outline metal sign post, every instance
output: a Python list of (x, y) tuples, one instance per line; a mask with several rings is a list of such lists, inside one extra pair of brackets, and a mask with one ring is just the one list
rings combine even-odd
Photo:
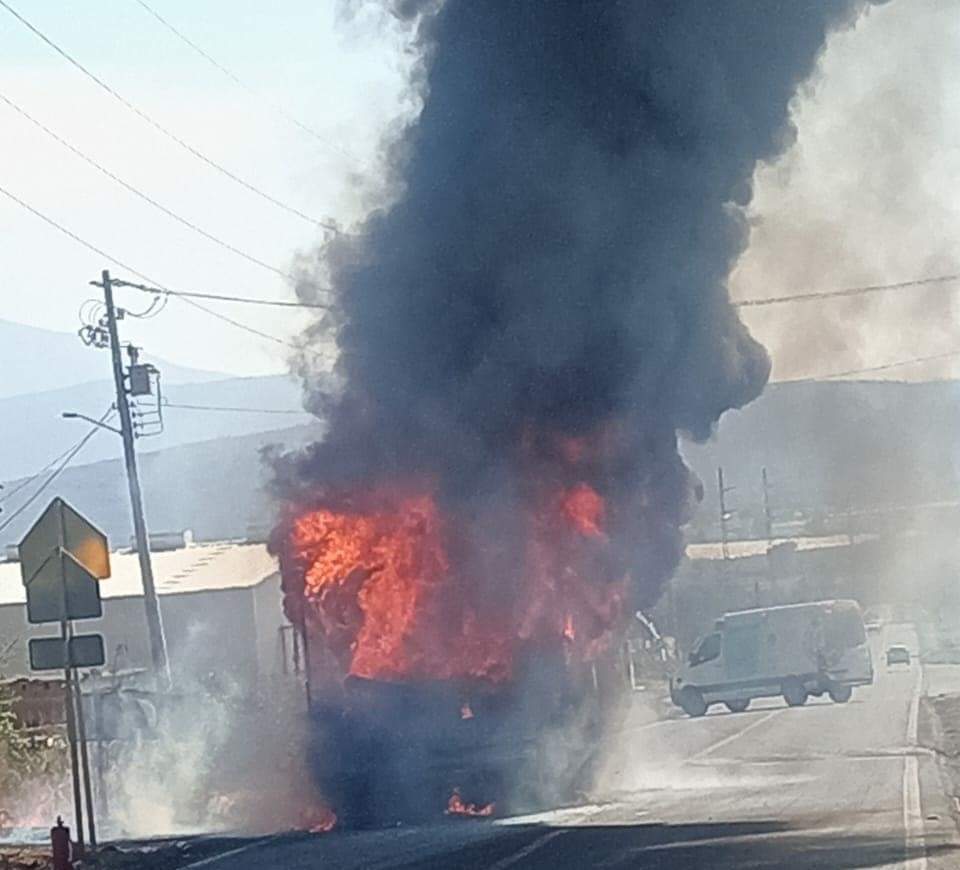
[(73, 636), (72, 620), (101, 617), (102, 609), (98, 581), (110, 576), (109, 553), (106, 536), (60, 498), (55, 498), (19, 544), (22, 578), (26, 589), (28, 621), (32, 624), (60, 623), (60, 636), (30, 639), (29, 646), (31, 667), (35, 670), (63, 669), (65, 682), (65, 709), (72, 769), (77, 841), (82, 855), (84, 847), (83, 809), (81, 798), (81, 768), (90, 845), (96, 848), (96, 833), (83, 710), (76, 668), (102, 665), (104, 661), (103, 637), (97, 634)]

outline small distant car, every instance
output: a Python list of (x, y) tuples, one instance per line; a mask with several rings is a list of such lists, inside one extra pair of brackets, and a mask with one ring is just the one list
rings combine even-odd
[(900, 645), (893, 645), (888, 648), (886, 654), (886, 661), (888, 667), (898, 664), (902, 664), (909, 665), (911, 661), (911, 653), (907, 647)]

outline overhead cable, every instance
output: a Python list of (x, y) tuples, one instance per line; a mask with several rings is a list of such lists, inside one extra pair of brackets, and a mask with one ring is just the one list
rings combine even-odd
[(815, 382), (878, 372), (911, 365), (947, 359), (960, 356), (960, 349), (927, 356), (920, 356), (885, 364), (813, 376), (772, 381), (770, 385), (793, 383)]
[(181, 301), (231, 325), (266, 340), (289, 347), (300, 352), (304, 351), (301, 346), (242, 323), (209, 308), (190, 298), (184, 297), (131, 266), (92, 244), (4, 188), (0, 185), (0, 193), (36, 216), (49, 225), (87, 249), (99, 255), (109, 262), (144, 280), (163, 292), (176, 297)]
[(285, 120), (311, 136), (326, 147), (330, 148), (345, 157), (350, 158), (352, 156), (329, 139), (288, 112), (280, 105), (268, 99), (257, 89), (249, 85), (171, 23), (143, 0), (135, 0), (143, 9), (180, 40), (238, 86), (262, 102)]
[(857, 296), (871, 293), (913, 288), (937, 284), (952, 283), (960, 281), (960, 273), (944, 275), (888, 284), (868, 285), (841, 289), (837, 290), (797, 294), (785, 296), (760, 298), (732, 301), (735, 308), (756, 307), (795, 302), (813, 301), (825, 299)]
[(331, 306), (327, 303), (278, 300), (190, 291), (174, 291), (159, 287), (153, 287), (120, 280), (115, 280), (114, 285), (137, 289), (147, 293), (162, 295), (170, 295), (181, 297), (257, 305), (304, 309), (314, 309), (329, 310)]
[(302, 409), (280, 409), (245, 407), (214, 406), (178, 403), (165, 401), (162, 407), (187, 410), (218, 412), (269, 414), (307, 416), (308, 412)]
[[(101, 425), (93, 425), (89, 431), (64, 454), (61, 454), (62, 458), (43, 483), (0, 525), (0, 533), (8, 527), (36, 500), (71, 463), (73, 459), (96, 434), (100, 429)], [(101, 424), (106, 422), (114, 412), (112, 407), (97, 421)], [(42, 475), (52, 463), (50, 464), (27, 480), (32, 482)]]
[(0, 6), (64, 59), (115, 99), (155, 129), (195, 157), (237, 184), (274, 205), (314, 225), (332, 232), (339, 232), (338, 227), (332, 221), (317, 219), (267, 193), (221, 165), (174, 133), (126, 98), (57, 44), (23, 16), (5, 0), (0, 0)]
[(17, 485), (9, 489), (4, 489), (0, 497), (0, 503), (6, 502), (29, 485), (63, 459), (73, 448), (73, 445), (55, 457), (35, 473), (18, 482)]
[(295, 276), (260, 259), (210, 233), (162, 204), (126, 181), (77, 148), (41, 122), (5, 95), (0, 92), (0, 100), (33, 124), (65, 148), (126, 190), (177, 222), (225, 249), (287, 280), (296, 281)]

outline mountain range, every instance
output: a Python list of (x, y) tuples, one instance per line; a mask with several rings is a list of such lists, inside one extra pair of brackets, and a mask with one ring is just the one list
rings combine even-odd
[[(716, 468), (724, 467), (727, 506), (734, 534), (750, 533), (762, 516), (763, 494), (760, 470), (767, 468), (771, 511), (779, 522), (823, 512), (956, 500), (960, 489), (960, 382), (910, 384), (891, 382), (836, 382), (771, 385), (760, 398), (742, 410), (726, 413), (714, 435), (703, 444), (681, 439), (681, 452), (703, 484), (704, 499), (695, 512), (691, 537), (717, 540), (719, 508)], [(277, 511), (266, 491), (271, 472), (260, 456), (265, 445), (294, 448), (321, 436), (323, 425), (309, 416), (171, 410), (167, 413), (168, 429), (160, 439), (143, 439), (138, 443), (149, 525), (157, 531), (193, 530), (197, 539), (244, 538), (251, 526), (270, 527)], [(115, 542), (126, 543), (130, 533), (129, 509), (119, 441), (106, 432), (94, 439), (76, 461), (11, 523), (10, 518), (46, 476), (10, 495), (19, 482), (11, 479), (43, 467), (53, 444), (36, 447), (46, 427), (79, 436), (69, 422), (55, 419), (68, 395), (77, 400), (77, 390), (40, 394), (33, 409), (25, 397), (0, 401), (0, 414), (12, 413), (18, 434), (15, 446), (4, 430), (0, 459), (7, 468), (20, 467), (27, 471), (0, 474), (7, 482), (6, 495), (0, 490), (0, 544), (17, 541), (51, 496), (59, 493), (103, 527)], [(290, 379), (267, 377), (185, 385), (170, 389), (171, 401), (296, 409), (300, 388)], [(110, 396), (91, 391), (89, 409), (96, 413)]]
[[(51, 391), (110, 378), (109, 353), (105, 350), (98, 350), (85, 346), (76, 334), (52, 331), (0, 319), (0, 398)], [(192, 369), (144, 354), (143, 361), (153, 363), (160, 368), (167, 383), (197, 383), (228, 378), (228, 374)]]

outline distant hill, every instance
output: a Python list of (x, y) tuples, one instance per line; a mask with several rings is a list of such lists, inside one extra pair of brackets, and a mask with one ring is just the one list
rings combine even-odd
[[(319, 423), (274, 431), (228, 437), (140, 454), (139, 463), (148, 525), (153, 532), (193, 530), (197, 541), (246, 537), (250, 526), (270, 527), (276, 512), (264, 489), (270, 474), (260, 458), (260, 449), (272, 444), (292, 448), (318, 438), (322, 431)], [(18, 542), (54, 494), (62, 496), (106, 532), (113, 546), (127, 546), (132, 534), (129, 499), (122, 461), (118, 459), (68, 468), (23, 514), (0, 532), (0, 545)], [(34, 490), (31, 484), (2, 505), (1, 524), (21, 505), (24, 497)], [(12, 480), (7, 486), (12, 489), (18, 483)]]
[(736, 487), (727, 497), (727, 508), (735, 512), (732, 522), (762, 515), (761, 469), (766, 466), (770, 485), (770, 502), (775, 514), (784, 520), (792, 510), (816, 511), (909, 504), (960, 498), (960, 383), (952, 381), (913, 384), (893, 382), (844, 382), (772, 384), (757, 401), (739, 411), (726, 413), (714, 437), (705, 444), (682, 443), (682, 451), (705, 485), (705, 499), (699, 517), (711, 523), (718, 522), (717, 467), (723, 465), (726, 486)]
[[(49, 391), (96, 381), (110, 381), (109, 354), (104, 350), (97, 351), (83, 345), (76, 334), (51, 331), (0, 319), (0, 398)], [(144, 361), (152, 362), (162, 369), (165, 383), (194, 383), (225, 378), (229, 375), (183, 367), (145, 354)]]
[[(168, 385), (164, 369), (164, 397), (172, 403), (177, 404), (266, 409), (257, 413), (208, 411), (170, 407), (164, 410), (165, 431), (161, 436), (139, 439), (138, 448), (143, 451), (153, 451), (187, 443), (271, 430), (312, 420), (308, 414), (271, 413), (267, 411), (295, 411), (301, 407), (301, 390), (298, 382), (289, 376), (272, 376)], [(89, 428), (87, 423), (62, 419), (61, 412), (72, 411), (99, 418), (114, 401), (112, 383), (94, 382), (37, 394), (0, 398), (0, 480), (29, 475), (75, 443)], [(89, 442), (76, 462), (88, 462), (120, 456), (120, 439), (104, 431)]]
[[(716, 468), (724, 466), (733, 534), (755, 529), (762, 516), (761, 467), (768, 468), (771, 507), (781, 523), (798, 511), (808, 516), (819, 511), (957, 499), (960, 492), (960, 383), (829, 382), (772, 386), (748, 408), (725, 415), (715, 436), (707, 444), (682, 443), (682, 451), (705, 485), (705, 496), (690, 534), (716, 538), (717, 513)], [(259, 450), (268, 443), (293, 447), (317, 438), (322, 430), (318, 422), (276, 429), (280, 416), (248, 420), (246, 415), (173, 413), (171, 408), (166, 438), (189, 440), (210, 433), (231, 435), (157, 450), (161, 440), (139, 442), (148, 523), (155, 531), (193, 530), (198, 539), (243, 537), (249, 525), (271, 524), (275, 511), (263, 489), (270, 475), (260, 460)], [(115, 542), (126, 543), (130, 534), (129, 505), (122, 465), (118, 459), (69, 468), (11, 527), (0, 532), (0, 543), (17, 541), (53, 493), (62, 495), (105, 528)], [(207, 398), (211, 403), (281, 407), (287, 402), (295, 407), (299, 388), (291, 381), (266, 378), (235, 380), (170, 389), (172, 401)], [(106, 432), (89, 447), (119, 458), (119, 443)], [(17, 494), (3, 504), (0, 525), (21, 502)], [(29, 425), (18, 449), (29, 450)], [(77, 434), (67, 421), (56, 421), (55, 426)], [(260, 425), (264, 432), (243, 431), (244, 425)], [(65, 406), (51, 400), (51, 411)], [(5, 447), (0, 458), (9, 464)], [(90, 413), (102, 407), (92, 402)]]

